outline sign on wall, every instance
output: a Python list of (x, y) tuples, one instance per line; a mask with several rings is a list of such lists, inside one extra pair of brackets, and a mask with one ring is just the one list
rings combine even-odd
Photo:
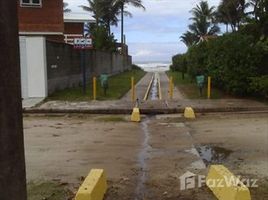
[(74, 38), (74, 49), (91, 49), (93, 48), (92, 39), (93, 38), (87, 37), (82, 37), (78, 38)]

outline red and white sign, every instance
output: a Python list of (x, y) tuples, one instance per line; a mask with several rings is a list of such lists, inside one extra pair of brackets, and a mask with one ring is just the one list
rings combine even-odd
[(91, 49), (93, 48), (92, 39), (93, 38), (87, 37), (82, 37), (78, 38), (74, 38), (74, 49)]

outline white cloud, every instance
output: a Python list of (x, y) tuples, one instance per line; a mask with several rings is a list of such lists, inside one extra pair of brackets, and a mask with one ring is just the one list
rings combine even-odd
[(183, 46), (182, 46), (178, 43), (129, 43), (129, 47), (130, 55), (132, 55), (133, 59), (134, 62), (149, 61), (170, 61), (172, 56), (172, 55), (183, 52), (187, 49)]
[[(133, 18), (126, 18), (125, 23), (125, 34), (126, 34), (130, 52), (133, 56), (133, 61), (144, 61), (142, 60), (159, 61), (170, 60), (173, 55), (180, 52), (184, 52), (186, 48), (183, 43), (180, 42), (179, 38), (187, 29), (191, 15), (189, 11), (201, 0), (143, 0), (143, 3), (146, 8), (146, 11), (128, 6), (128, 10), (133, 14)], [(87, 0), (64, 0), (68, 3), (73, 12), (84, 12), (79, 6), (82, 5), (88, 5)], [(112, 30), (114, 31), (116, 38), (120, 39), (120, 27), (114, 27)], [(210, 6), (216, 6), (219, 4), (220, 0), (208, 0)]]

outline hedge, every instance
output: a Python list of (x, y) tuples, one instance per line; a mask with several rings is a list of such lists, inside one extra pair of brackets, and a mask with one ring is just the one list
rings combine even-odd
[[(257, 40), (254, 36), (243, 34), (238, 32), (224, 35), (206, 42), (202, 42), (189, 48), (186, 54), (173, 57), (173, 69), (180, 71), (186, 68), (189, 75), (193, 78), (200, 72), (213, 78), (213, 84), (228, 93), (243, 96), (250, 95), (266, 97), (268, 96), (267, 92), (268, 74), (268, 39), (262, 38)], [(183, 58), (186, 59), (185, 66), (181, 64)]]

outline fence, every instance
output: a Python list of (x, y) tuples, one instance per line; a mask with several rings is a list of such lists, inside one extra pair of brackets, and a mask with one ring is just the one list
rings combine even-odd
[[(48, 94), (50, 94), (57, 90), (65, 89), (65, 88), (78, 86), (82, 80), (82, 72), (81, 68), (80, 63), (81, 58), (79, 50), (74, 50), (72, 45), (66, 44), (47, 41), (46, 44), (47, 68), (47, 74)], [(112, 53), (93, 50), (86, 50), (85, 55), (86, 71), (88, 80), (91, 80), (93, 76), (98, 76), (103, 73), (110, 74), (116, 74), (131, 69), (132, 59), (130, 56), (125, 56), (118, 53)]]

